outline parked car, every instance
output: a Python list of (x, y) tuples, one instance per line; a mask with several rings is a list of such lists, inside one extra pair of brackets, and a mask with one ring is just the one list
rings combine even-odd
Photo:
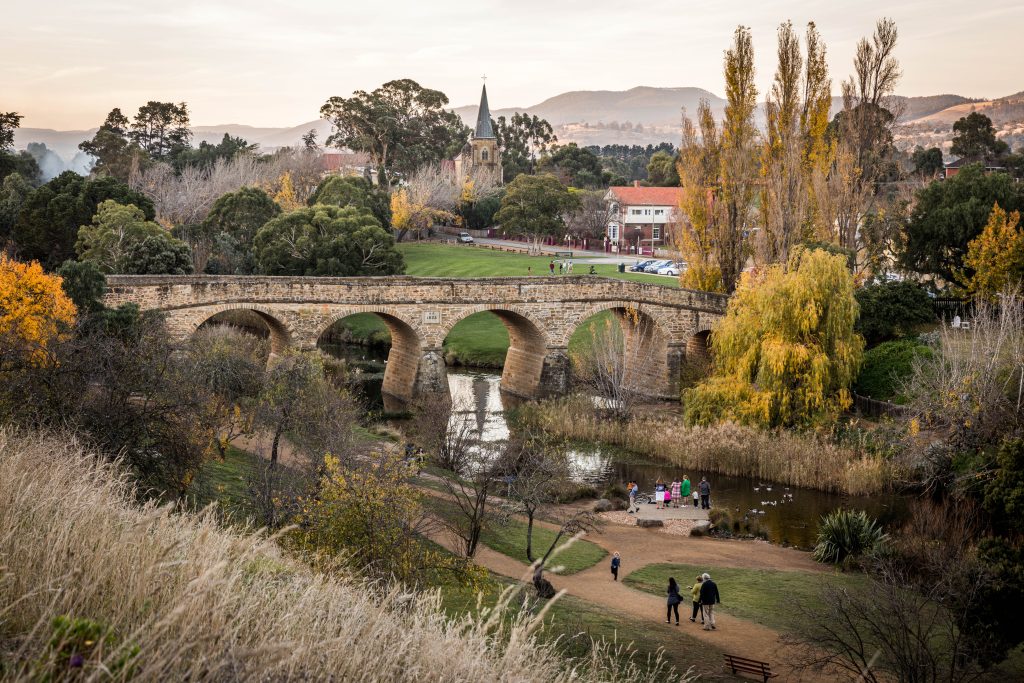
[(652, 258), (647, 260), (639, 261), (630, 266), (629, 270), (633, 272), (643, 272), (645, 267), (655, 262)]
[(659, 260), (650, 264), (645, 267), (643, 272), (655, 274), (659, 269), (672, 264), (672, 260)]
[(473, 243), (474, 241), (473, 237), (467, 232), (460, 232), (458, 236), (457, 241), (461, 243)]
[(679, 261), (659, 269), (656, 274), (670, 276), (678, 276), (685, 271), (687, 266), (685, 262)]

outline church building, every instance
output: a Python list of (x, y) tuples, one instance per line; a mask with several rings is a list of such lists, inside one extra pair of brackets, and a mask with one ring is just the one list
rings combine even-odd
[(479, 109), (475, 128), (469, 141), (463, 148), (461, 152), (454, 160), (455, 171), (458, 177), (465, 177), (475, 170), (491, 170), (501, 179), (501, 163), (497, 140), (492, 127), (487, 97), (486, 85), (483, 85)]

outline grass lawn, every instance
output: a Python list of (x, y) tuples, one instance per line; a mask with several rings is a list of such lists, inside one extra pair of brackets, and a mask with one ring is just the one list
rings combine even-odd
[[(528, 563), (525, 553), (527, 524), (513, 517), (507, 524), (493, 526), (485, 530), (480, 541), (489, 548), (524, 563)], [(591, 567), (604, 559), (608, 552), (594, 543), (584, 540), (579, 540), (560, 553), (548, 564), (552, 567), (560, 566), (565, 569), (559, 573), (563, 575), (569, 575)], [(424, 497), (423, 504), (432, 511), (444, 517), (458, 514), (452, 501), (429, 495)], [(541, 554), (547, 550), (555, 538), (556, 532), (535, 525), (533, 532), (533, 543), (535, 554)], [(561, 548), (570, 538), (565, 538), (558, 544)]]
[[(592, 641), (614, 641), (620, 644), (632, 644), (635, 662), (642, 665), (650, 657), (652, 661), (660, 653), (664, 660), (679, 672), (686, 671), (692, 664), (695, 673), (710, 674), (713, 680), (739, 680), (721, 672), (721, 651), (689, 635), (679, 628), (664, 625), (654, 620), (645, 620), (580, 599), (566, 594), (557, 601), (548, 612), (538, 638), (545, 642), (557, 642), (558, 651), (572, 657), (585, 657), (590, 653)], [(442, 606), (452, 616), (477, 612), (477, 593), (466, 587), (442, 587)], [(499, 594), (511, 581), (502, 577), (492, 576), (482, 591), (482, 607), (493, 607)], [(522, 596), (533, 597), (532, 587), (525, 587)]]
[(686, 587), (692, 585), (698, 573), (709, 572), (717, 584), (722, 598), (721, 609), (729, 614), (749, 620), (778, 631), (794, 631), (800, 623), (793, 605), (800, 602), (812, 604), (817, 601), (818, 590), (822, 582), (837, 583), (851, 587), (867, 584), (867, 578), (857, 574), (812, 574), (805, 572), (728, 568), (675, 564), (652, 564), (631, 573), (623, 580), (628, 586), (663, 597), (669, 576), (675, 577), (684, 591), (684, 597), (689, 595)]
[(214, 459), (205, 463), (192, 482), (188, 494), (198, 510), (216, 501), (229, 517), (241, 521), (250, 515), (248, 484), (249, 476), (258, 461), (258, 456), (230, 445), (224, 460)]
[[(552, 255), (532, 256), (465, 245), (449, 245), (436, 243), (411, 242), (396, 245), (406, 260), (406, 274), (416, 276), (427, 276), (464, 278), (498, 276), (528, 276), (530, 267), (534, 276), (552, 277), (546, 274)], [(616, 264), (596, 264), (597, 274), (601, 276), (678, 288), (678, 282), (676, 278), (636, 273), (618, 273)], [(585, 275), (589, 269), (589, 265), (576, 262), (574, 275)]]

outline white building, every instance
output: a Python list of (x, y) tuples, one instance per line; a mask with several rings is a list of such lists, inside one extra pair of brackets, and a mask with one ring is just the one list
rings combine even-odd
[(641, 187), (638, 182), (631, 186), (611, 186), (604, 198), (608, 207), (608, 222), (606, 234), (606, 245), (628, 253), (653, 253), (654, 249), (672, 246), (673, 231), (677, 222), (682, 189), (677, 187)]

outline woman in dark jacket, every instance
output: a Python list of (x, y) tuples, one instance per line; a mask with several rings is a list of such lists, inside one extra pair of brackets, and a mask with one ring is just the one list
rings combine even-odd
[(675, 624), (679, 626), (679, 611), (678, 607), (681, 601), (679, 587), (675, 579), (670, 577), (667, 592), (667, 614), (666, 623), (671, 623), (671, 618), (674, 610), (675, 618)]

